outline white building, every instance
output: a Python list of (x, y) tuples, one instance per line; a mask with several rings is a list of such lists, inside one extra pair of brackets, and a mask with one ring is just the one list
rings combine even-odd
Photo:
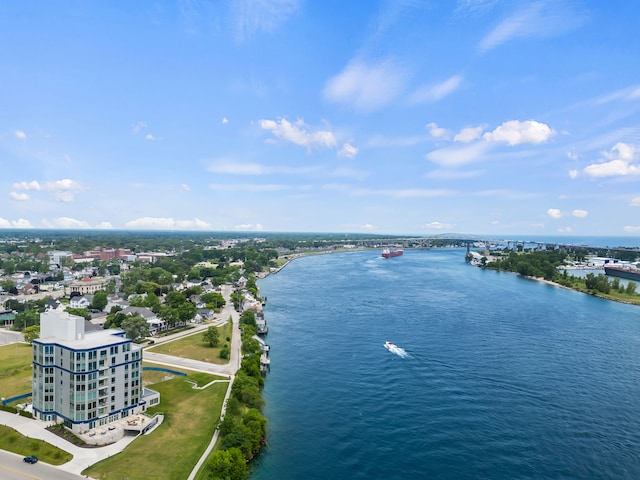
[(41, 338), (33, 341), (32, 399), (34, 415), (41, 420), (51, 422), (64, 422), (65, 426), (78, 433), (133, 415), (144, 412), (146, 408), (159, 402), (159, 393), (143, 389), (147, 396), (143, 400), (142, 374), (142, 349), (125, 336), (125, 332), (118, 329), (111, 329), (85, 333), (85, 320), (81, 317), (53, 310), (41, 314)]
[(62, 251), (54, 250), (52, 251), (48, 251), (47, 253), (49, 257), (49, 262), (50, 266), (55, 267), (53, 266), (61, 267), (64, 263), (65, 259), (73, 256), (72, 252), (68, 251)]

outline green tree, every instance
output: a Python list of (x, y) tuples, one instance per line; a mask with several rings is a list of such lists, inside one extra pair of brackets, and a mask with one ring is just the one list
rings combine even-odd
[(626, 292), (628, 295), (632, 295), (636, 293), (636, 288), (637, 286), (635, 282), (631, 281), (629, 281), (626, 288)]
[(107, 292), (104, 290), (98, 290), (94, 295), (92, 301), (91, 308), (102, 311), (108, 305)]
[(24, 341), (28, 343), (28, 344), (32, 344), (33, 340), (39, 338), (40, 334), (40, 326), (36, 325), (32, 325), (32, 326), (27, 327), (21, 331), (24, 338)]
[(216, 310), (219, 308), (224, 306), (226, 302), (224, 298), (221, 294), (216, 292), (206, 293), (200, 296), (201, 300), (207, 304), (207, 308), (211, 308)]
[(0, 280), (0, 285), (1, 289), (7, 292), (15, 288), (15, 283), (12, 279), (9, 279), (5, 280)]
[(88, 308), (66, 308), (66, 312), (72, 315), (80, 316), (86, 319), (86, 320), (90, 320), (91, 318), (91, 313), (86, 309)]
[(39, 326), (40, 322), (40, 317), (39, 313), (35, 310), (26, 310), (16, 314), (14, 321), (14, 329), (21, 331), (28, 327), (35, 326)]
[(218, 450), (212, 453), (208, 465), (210, 474), (210, 478), (224, 480), (243, 480), (247, 478), (248, 474), (248, 470), (245, 458), (240, 449), (236, 448), (230, 448), (226, 450)]
[(121, 327), (126, 333), (127, 338), (134, 340), (145, 337), (149, 336), (149, 325), (145, 319), (139, 315), (131, 315), (122, 321)]
[(217, 347), (219, 343), (220, 336), (218, 328), (211, 326), (205, 331), (202, 338), (203, 342), (208, 343), (212, 347)]

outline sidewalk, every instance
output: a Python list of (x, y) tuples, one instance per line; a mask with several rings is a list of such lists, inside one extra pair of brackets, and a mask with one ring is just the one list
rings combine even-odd
[(136, 437), (125, 437), (113, 444), (102, 447), (92, 448), (83, 448), (76, 446), (47, 430), (48, 424), (39, 420), (26, 418), (20, 415), (2, 411), (0, 411), (0, 424), (13, 428), (23, 435), (31, 438), (43, 440), (73, 455), (72, 460), (62, 465), (55, 467), (69, 472), (80, 475), (82, 471), (88, 467), (125, 449)]

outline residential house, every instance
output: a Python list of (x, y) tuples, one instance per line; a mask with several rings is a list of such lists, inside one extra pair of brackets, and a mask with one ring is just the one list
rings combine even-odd
[(193, 320), (191, 321), (194, 323), (200, 323), (213, 320), (215, 317), (215, 313), (213, 310), (204, 308), (199, 308), (201, 309), (198, 309), (196, 314)]
[(62, 309), (62, 305), (60, 301), (56, 299), (50, 298), (45, 302), (45, 311)]
[(128, 306), (122, 310), (122, 313), (133, 316), (133, 315), (138, 314), (146, 320), (149, 325), (150, 336), (156, 335), (160, 332), (166, 330), (167, 328), (166, 322), (158, 318), (156, 314), (150, 309), (145, 307), (136, 307)]
[(85, 295), (81, 296), (75, 296), (70, 299), (69, 306), (71, 308), (90, 308), (93, 299), (93, 295)]

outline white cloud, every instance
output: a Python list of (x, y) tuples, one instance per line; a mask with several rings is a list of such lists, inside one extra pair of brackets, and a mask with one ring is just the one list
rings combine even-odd
[(620, 100), (625, 101), (634, 101), (640, 98), (640, 85), (634, 85), (632, 86), (618, 90), (598, 98), (593, 101), (593, 104), (598, 105), (608, 103), (614, 101)]
[(480, 12), (491, 9), (499, 0), (458, 0), (458, 5), (456, 8), (456, 12), (463, 13), (471, 13)]
[(78, 220), (70, 217), (58, 217), (50, 220), (46, 219), (42, 221), (43, 225), (47, 228), (72, 229), (87, 229), (91, 226), (85, 221)]
[(309, 187), (301, 186), (294, 187), (289, 185), (275, 184), (210, 184), (209, 188), (215, 191), (224, 192), (276, 192), (296, 189), (301, 190), (305, 190)]
[(358, 148), (353, 146), (348, 143), (345, 143), (342, 148), (338, 151), (338, 156), (343, 157), (350, 158), (354, 158), (357, 154), (359, 150), (358, 149)]
[(113, 227), (111, 223), (107, 221), (103, 221), (96, 225), (95, 229), (113, 229)]
[(475, 193), (475, 195), (483, 197), (499, 197), (511, 200), (517, 200), (532, 199), (540, 196), (536, 193), (531, 193), (524, 191), (520, 190), (500, 189), (489, 189), (487, 190), (482, 190)]
[(145, 140), (152, 141), (154, 141), (158, 139), (153, 135), (149, 133), (145, 136)]
[(132, 132), (133, 134), (137, 134), (141, 132), (143, 130), (147, 128), (147, 124), (143, 121), (139, 121), (132, 125)]
[(12, 186), (14, 190), (28, 190), (45, 191), (50, 192), (57, 201), (68, 203), (74, 201), (74, 194), (82, 190), (83, 188), (79, 182), (69, 179), (60, 179), (62, 180), (52, 181), (41, 184), (37, 181), (14, 183)]
[(351, 191), (351, 195), (356, 196), (384, 196), (399, 199), (422, 198), (432, 198), (452, 195), (454, 193), (451, 190), (441, 189), (382, 189), (378, 190), (372, 189), (355, 189)]
[(168, 217), (142, 217), (125, 223), (125, 226), (129, 228), (136, 229), (161, 230), (203, 230), (210, 229), (211, 225), (197, 218), (193, 220), (178, 220)]
[(367, 64), (363, 62), (354, 60), (340, 73), (329, 80), (324, 89), (323, 94), (330, 101), (349, 105), (363, 111), (372, 111), (383, 107), (395, 100), (404, 88), (406, 75), (403, 69), (395, 65), (390, 61), (384, 61), (374, 64)]
[(25, 132), (20, 130), (16, 130), (14, 133), (15, 137), (19, 139), (23, 140), (27, 138), (27, 136)]
[(225, 117), (223, 117), (221, 122), (222, 124), (226, 124), (230, 121)]
[(433, 122), (429, 123), (425, 126), (429, 131), (431, 136), (435, 138), (439, 138), (446, 139), (449, 137), (449, 133), (447, 129), (439, 127), (436, 123)]
[(573, 170), (569, 170), (568, 174), (571, 179), (575, 179), (579, 175), (579, 171), (576, 169), (571, 169)]
[(315, 147), (319, 147), (332, 148), (336, 146), (337, 141), (333, 133), (329, 131), (319, 131), (310, 133), (306, 131), (304, 121), (300, 119), (293, 124), (285, 119), (280, 119), (276, 121), (263, 119), (259, 121), (261, 129), (269, 131), (276, 137), (293, 143), (302, 146), (310, 148)]
[(567, 157), (572, 160), (578, 160), (578, 154), (574, 151), (570, 151), (566, 153)]
[(463, 146), (447, 147), (430, 152), (424, 156), (428, 160), (443, 166), (458, 166), (474, 162), (480, 160), (490, 147), (487, 143), (474, 143)]
[(372, 231), (377, 230), (377, 227), (371, 224), (364, 224), (359, 227), (363, 230), (368, 231)]
[(572, 211), (572, 215), (575, 217), (582, 218), (584, 218), (588, 216), (588, 211), (580, 209), (576, 209)]
[(563, 216), (562, 212), (559, 209), (551, 208), (547, 210), (547, 215), (552, 218), (557, 219), (561, 218)]
[(239, 175), (262, 175), (268, 173), (268, 169), (263, 165), (256, 163), (239, 163), (232, 160), (221, 159), (212, 162), (207, 168), (208, 171), (212, 173), (217, 173)]
[(354, 178), (358, 180), (362, 180), (371, 175), (367, 172), (362, 170), (348, 167), (339, 167), (334, 170), (331, 174), (336, 177), (341, 177)]
[(584, 172), (588, 175), (594, 177), (621, 176), (625, 176), (640, 175), (640, 166), (631, 165), (623, 160), (613, 160), (613, 161), (597, 164), (593, 164), (585, 167)]
[(479, 44), (479, 48), (482, 52), (486, 52), (514, 38), (540, 37), (548, 37), (561, 34), (578, 27), (584, 23), (586, 16), (580, 12), (573, 10), (567, 2), (549, 1), (534, 1), (524, 3), (525, 7), (513, 13), (503, 20), (486, 35)]
[(462, 84), (463, 77), (459, 75), (455, 75), (440, 83), (433, 85), (426, 85), (419, 88), (410, 96), (410, 100), (415, 103), (430, 102), (441, 100), (455, 91)]
[(455, 135), (453, 140), (456, 142), (460, 142), (467, 143), (480, 138), (484, 128), (483, 126), (479, 126), (475, 127), (468, 127), (461, 129), (459, 133)]
[(626, 176), (640, 175), (640, 164), (633, 164), (638, 158), (639, 149), (635, 146), (619, 142), (608, 152), (603, 153), (604, 157), (610, 161), (592, 164), (584, 168), (584, 172), (591, 177)]
[(640, 232), (640, 226), (625, 226), (624, 229), (625, 232)]
[(630, 206), (636, 206), (640, 207), (640, 197), (634, 197), (630, 202)]
[(14, 183), (12, 186), (13, 189), (18, 190), (40, 190), (41, 188), (40, 184), (36, 181), (35, 180), (31, 182), (24, 182)]
[(22, 218), (18, 220), (10, 221), (1, 217), (0, 218), (0, 228), (18, 228), (22, 229), (27, 228), (34, 228), (28, 220)]
[(259, 224), (240, 224), (233, 226), (234, 230), (249, 231), (263, 231), (264, 229), (263, 225)]
[(562, 233), (570, 233), (573, 231), (572, 227), (568, 226), (564, 227), (561, 227), (557, 228), (557, 232)]
[(441, 230), (446, 229), (448, 230), (453, 229), (453, 225), (451, 224), (442, 223), (437, 221), (435, 221), (430, 223), (422, 226), (424, 227), (422, 228), (430, 229), (434, 229)]
[(299, 8), (300, 4), (300, 0), (234, 0), (231, 4), (232, 13), (236, 29), (236, 36), (238, 40), (243, 41), (253, 36), (260, 31), (267, 33), (271, 33), (288, 20)]
[(10, 196), (13, 200), (18, 201), (26, 201), (30, 199), (30, 197), (27, 193), (10, 192)]
[(34, 228), (30, 221), (21, 218), (16, 221), (12, 221), (11, 223), (13, 227), (18, 228)]
[(257, 175), (280, 174), (290, 174), (292, 175), (313, 173), (319, 169), (313, 166), (299, 167), (277, 166), (268, 166), (256, 163), (240, 163), (231, 159), (224, 158), (211, 161), (207, 167), (207, 170), (212, 173), (235, 175)]
[(512, 146), (524, 143), (530, 143), (537, 144), (545, 142), (555, 134), (555, 131), (551, 129), (548, 125), (532, 120), (523, 121), (513, 120), (504, 123), (493, 131), (485, 133), (482, 137), (488, 142), (504, 142)]
[(484, 173), (479, 170), (463, 170), (465, 171), (458, 170), (448, 169), (437, 169), (429, 172), (425, 174), (425, 178), (445, 180), (459, 179), (470, 178), (482, 175)]
[(176, 189), (180, 192), (187, 192), (191, 191), (191, 187), (187, 184), (182, 184)]

